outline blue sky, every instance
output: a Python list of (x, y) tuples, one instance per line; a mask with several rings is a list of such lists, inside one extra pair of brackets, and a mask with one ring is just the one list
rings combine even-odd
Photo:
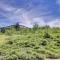
[(33, 24), (36, 23), (40, 25), (41, 26), (50, 25), (48, 26), (55, 27), (60, 27), (60, 0), (0, 0), (0, 26), (5, 26), (9, 25), (14, 24), (17, 22), (18, 22), (22, 25), (24, 25), (28, 27), (32, 27)]

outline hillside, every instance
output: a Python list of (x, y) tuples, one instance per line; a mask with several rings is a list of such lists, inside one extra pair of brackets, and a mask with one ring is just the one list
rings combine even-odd
[(19, 31), (17, 31), (13, 28), (9, 29), (6, 29), (5, 33), (1, 33), (0, 31), (0, 60), (45, 60), (43, 59), (48, 58), (55, 59), (60, 58), (60, 28), (47, 28), (49, 29), (42, 27), (38, 28), (20, 28)]

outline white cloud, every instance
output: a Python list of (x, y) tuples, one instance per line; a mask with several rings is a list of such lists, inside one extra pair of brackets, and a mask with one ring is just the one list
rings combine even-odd
[(49, 25), (51, 27), (60, 27), (60, 19), (57, 19), (53, 20), (47, 23), (47, 25)]
[(46, 24), (44, 21), (44, 17), (37, 17), (33, 18), (33, 21), (31, 22), (36, 23), (40, 26), (45, 26)]
[[(39, 10), (42, 10), (42, 9), (40, 9), (38, 8), (39, 11), (41, 12), (41, 15), (45, 15), (45, 16), (43, 16), (41, 17), (42, 16), (38, 17), (33, 14), (33, 12), (36, 13), (37, 10), (35, 12), (34, 9), (32, 9), (30, 11), (25, 10), (24, 8), (16, 8), (6, 4), (8, 4), (2, 3), (0, 2), (0, 9), (2, 9), (4, 11), (8, 12), (6, 14), (2, 12), (0, 12), (0, 14), (7, 18), (6, 18), (12, 22), (16, 23), (16, 22), (22, 22), (20, 24), (27, 26), (27, 27), (32, 27), (32, 26), (34, 23), (38, 23), (40, 26), (45, 26), (46, 24), (52, 27), (56, 26), (55, 27), (60, 27), (60, 19), (52, 20), (50, 22), (47, 23), (47, 22), (45, 23), (45, 19), (44, 19), (47, 13), (47, 14), (52, 12), (44, 11), (44, 12)], [(60, 1), (60, 0), (57, 1), (58, 4), (60, 4), (60, 3), (58, 3), (58, 1)], [(43, 10), (44, 10), (44, 9)]]
[(59, 6), (60, 4), (60, 0), (56, 0), (56, 2)]
[(22, 22), (20, 23), (23, 24), (29, 27), (33, 26), (31, 25), (31, 21), (29, 15), (28, 16), (28, 11), (24, 10), (26, 9), (20, 8), (15, 8), (13, 7), (2, 3), (1, 5), (0, 3), (0, 9), (3, 9), (1, 10), (8, 12), (6, 14), (2, 12), (0, 12), (1, 16), (2, 15), (12, 22), (16, 22), (14, 23), (18, 22)]
[(60, 0), (56, 0), (56, 3), (58, 7), (58, 11), (60, 12)]
[(16, 8), (14, 8), (2, 2), (0, 2), (0, 9), (4, 10), (8, 12), (14, 11)]
[[(0, 13), (1, 14), (5, 17), (12, 22), (22, 22), (20, 24), (24, 25), (28, 27), (32, 27), (32, 26), (35, 22), (39, 24), (40, 26), (44, 26), (45, 25), (44, 18), (45, 17), (36, 17), (36, 16), (31, 18), (31, 16), (33, 16), (31, 12), (32, 11), (34, 10), (27, 11), (23, 8), (15, 8), (13, 7), (2, 3), (1, 5), (0, 3), (1, 7), (0, 9), (4, 10), (2, 11), (7, 11), (9, 13), (4, 14), (6, 13)], [(3, 7), (2, 8), (2, 6), (3, 6)]]

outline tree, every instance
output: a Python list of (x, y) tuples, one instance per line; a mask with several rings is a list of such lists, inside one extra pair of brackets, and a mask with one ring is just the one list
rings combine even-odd
[(39, 27), (37, 23), (36, 22), (33, 26), (33, 29), (34, 31), (38, 29)]
[(19, 31), (20, 27), (19, 23), (17, 22), (15, 25), (16, 32), (17, 31)]

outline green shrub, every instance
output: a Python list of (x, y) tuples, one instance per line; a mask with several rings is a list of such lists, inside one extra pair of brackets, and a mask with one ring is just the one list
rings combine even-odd
[(11, 36), (13, 35), (9, 32), (6, 32), (6, 35)]
[(40, 56), (36, 56), (36, 60), (45, 60), (44, 57)]
[(15, 54), (16, 54), (16, 51), (12, 50), (10, 54), (10, 55)]
[(11, 55), (13, 56), (8, 56), (7, 55), (6, 60), (17, 60), (18, 57), (15, 55)]
[(3, 28), (5, 27), (1, 28), (1, 32), (4, 33), (5, 33), (5, 28)]
[(57, 40), (56, 45), (59, 46), (60, 46), (60, 40)]
[(0, 55), (2, 55), (2, 52), (0, 52)]
[(55, 37), (59, 38), (60, 36), (58, 35)]
[(9, 45), (13, 44), (13, 41), (8, 41), (7, 44), (11, 44)]
[(48, 42), (47, 40), (42, 40), (41, 43), (42, 46), (46, 46)]
[(6, 53), (2, 50), (0, 50), (0, 56), (4, 56), (5, 54)]
[(45, 60), (45, 56), (42, 54), (40, 54), (34, 53), (34, 56), (32, 60)]
[(26, 51), (27, 54), (31, 54), (31, 51), (27, 50), (29, 51)]
[(34, 49), (39, 49), (41, 47), (37, 46), (39, 47), (34, 47)]
[(24, 47), (31, 47), (31, 48), (35, 46), (35, 44), (31, 42), (26, 42), (22, 45), (24, 45)]
[(44, 36), (42, 37), (46, 38), (50, 38), (51, 37), (50, 34), (49, 34), (45, 32)]
[(49, 53), (48, 58), (53, 59), (58, 59), (60, 57), (58, 55), (54, 54), (50, 54)]

